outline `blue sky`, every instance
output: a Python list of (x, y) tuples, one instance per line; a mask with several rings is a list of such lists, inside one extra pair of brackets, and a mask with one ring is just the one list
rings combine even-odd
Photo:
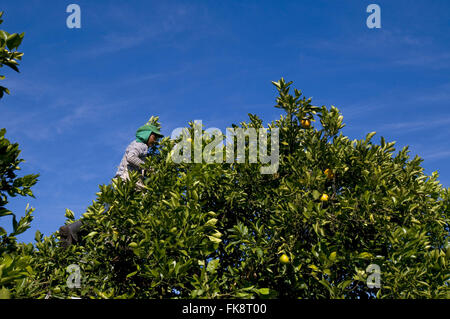
[[(337, 106), (344, 114), (344, 133), (353, 139), (362, 138), (369, 132), (377, 131), (375, 142), (382, 136), (402, 147), (409, 144), (412, 154), (423, 156), (426, 173), (439, 171), (441, 184), (450, 187), (450, 108), (450, 25), (448, 0), (392, 1), (333, 0), (293, 1), (36, 1), (1, 0), (0, 10), (5, 10), (4, 21), (0, 28), (10, 32), (26, 32), (21, 51), (25, 53), (19, 74), (3, 69), (7, 79), (1, 83), (12, 91), (0, 101), (0, 127), (7, 127), (7, 138), (21, 145), (22, 174), (40, 173), (39, 181), (34, 188), (35, 198), (13, 198), (8, 207), (21, 217), (27, 203), (36, 208), (31, 229), (19, 237), (20, 241), (31, 242), (37, 229), (48, 236), (63, 224), (65, 208), (72, 209), (77, 219), (92, 202), (100, 184), (110, 183), (128, 143), (133, 139), (136, 128), (145, 123), (151, 115), (159, 115), (164, 135), (194, 119), (201, 119), (206, 127), (225, 128), (248, 118), (246, 113), (256, 113), (267, 122), (279, 118), (280, 110), (273, 107), (277, 93), (271, 82), (284, 78), (290, 81), (317, 105)], [(71, 2), (81, 6), (81, 29), (66, 28), (66, 8)], [(368, 29), (366, 7), (373, 2), (381, 7), (381, 29)], [(0, 219), (0, 225), (10, 230), (10, 218)]]

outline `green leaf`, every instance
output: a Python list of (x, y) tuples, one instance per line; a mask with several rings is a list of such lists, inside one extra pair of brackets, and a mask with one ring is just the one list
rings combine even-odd
[(74, 214), (71, 210), (66, 208), (65, 213), (65, 217), (71, 220), (74, 220), (75, 219)]
[(206, 270), (211, 273), (214, 273), (219, 265), (220, 260), (218, 259), (214, 259), (210, 261), (207, 266)]
[(261, 288), (257, 290), (259, 294), (264, 295), (269, 295), (270, 293), (270, 289), (268, 288)]
[(368, 143), (373, 137), (376, 133), (375, 131), (373, 132), (371, 132), (366, 135), (366, 143)]
[(361, 253), (356, 257), (364, 259), (369, 259), (373, 258), (373, 255), (370, 253), (367, 252), (363, 252)]
[[(20, 72), (17, 66), (17, 63), (13, 63), (12, 60), (11, 61), (5, 62), (4, 61), (4, 65), (8, 66), (9, 67), (15, 71), (18, 72)], [(4, 87), (4, 91), (9, 94), (11, 94), (8, 92), (10, 91), (5, 88)]]
[(36, 242), (41, 242), (42, 240), (42, 235), (40, 231), (38, 229), (35, 233), (35, 238)]
[(308, 267), (314, 271), (318, 272), (319, 270), (319, 268), (315, 265), (311, 264), (313, 265), (308, 265)]
[(13, 231), (14, 233), (18, 231), (18, 225), (19, 225), (16, 219), (16, 217), (17, 216), (13, 215), (13, 222), (12, 220), (13, 226)]
[(15, 33), (10, 35), (9, 35), (7, 39), (6, 38), (6, 43), (9, 50), (11, 50), (15, 49), (21, 44), (23, 37), (22, 35), (22, 38), (19, 34)]
[(10, 215), (12, 215), (12, 212), (7, 209), (3, 207), (0, 207), (0, 217)]
[(209, 220), (205, 223), (205, 227), (212, 226), (214, 226), (217, 222), (218, 220), (215, 218), (213, 218)]
[(6, 41), (9, 35), (9, 33), (3, 30), (0, 30), (0, 38), (4, 40), (5, 41)]
[(312, 193), (314, 200), (316, 200), (320, 198), (321, 194), (319, 191), (316, 190), (315, 189)]
[(337, 253), (335, 252), (333, 252), (330, 254), (328, 259), (333, 262), (337, 259), (336, 258)]
[(207, 236), (210, 240), (211, 241), (215, 243), (221, 243), (222, 241), (221, 239), (214, 236)]
[(10, 294), (9, 290), (4, 287), (1, 289), (0, 290), (0, 299), (10, 299)]

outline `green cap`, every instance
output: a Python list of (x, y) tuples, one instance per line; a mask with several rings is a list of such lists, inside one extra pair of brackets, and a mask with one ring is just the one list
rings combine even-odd
[(163, 137), (163, 135), (155, 125), (147, 124), (145, 125), (148, 126), (150, 128), (151, 132), (158, 136), (159, 137)]
[(149, 124), (145, 124), (147, 125), (142, 126), (137, 130), (136, 135), (136, 141), (141, 142), (146, 144), (150, 135), (153, 133), (159, 137), (163, 137), (159, 130), (156, 126)]

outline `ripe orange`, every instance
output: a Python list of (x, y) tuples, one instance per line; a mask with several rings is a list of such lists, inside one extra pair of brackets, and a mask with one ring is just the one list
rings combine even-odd
[(282, 254), (279, 259), (281, 263), (285, 264), (289, 263), (289, 258), (286, 254)]
[(301, 126), (304, 128), (309, 128), (311, 124), (310, 120), (306, 119), (302, 119), (301, 122)]
[(334, 173), (331, 169), (327, 168), (324, 172), (324, 173), (327, 177), (329, 179), (333, 179), (334, 177)]

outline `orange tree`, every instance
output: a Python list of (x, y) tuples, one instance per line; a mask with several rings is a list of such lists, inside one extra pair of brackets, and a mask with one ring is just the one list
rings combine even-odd
[[(381, 138), (379, 145), (373, 142), (374, 133), (370, 133), (362, 140), (350, 140), (340, 132), (344, 125), (339, 109), (314, 106), (296, 89), (290, 94), (290, 84), (282, 80), (273, 83), (279, 93), (276, 106), (286, 112), (277, 120), (268, 124), (268, 128), (278, 128), (280, 133), (279, 168), (275, 174), (260, 174), (261, 163), (174, 163), (171, 156), (176, 140), (164, 138), (145, 164), (155, 170), (144, 179), (145, 191), (135, 188), (138, 176), (133, 174), (127, 183), (115, 178), (110, 185), (101, 185), (96, 199), (83, 216), (84, 234), (81, 244), (62, 251), (56, 233), (49, 237), (36, 236), (36, 249), (29, 248), (27, 253), (33, 256), (34, 275), (30, 278), (31, 288), (22, 290), (20, 296), (65, 298), (69, 296), (103, 298), (449, 298), (449, 190), (439, 185), (437, 173), (425, 176), (420, 157), (410, 158), (406, 147), (395, 153), (394, 143)], [(77, 264), (80, 268), (81, 288), (67, 288), (68, 264)], [(240, 123), (239, 127), (264, 127), (257, 115), (251, 115), (248, 123)], [(73, 213), (67, 210), (68, 223), (73, 220)], [(371, 273), (373, 267), (378, 267), (380, 273)], [(191, 122), (187, 129), (192, 133), (194, 128)], [(210, 142), (205, 137), (203, 146)]]
[[(24, 33), (19, 34), (15, 33), (11, 34), (4, 30), (0, 30), (0, 67), (7, 66), (17, 72), (19, 72), (18, 65), (19, 65), (17, 61), (21, 60), (23, 53), (18, 51), (17, 50), (21, 43), (24, 37)], [(9, 94), (10, 93), (9, 89), (3, 86), (0, 86), (0, 98), (2, 98), (5, 93)], [(3, 22), (2, 17), (4, 12), (0, 10), (0, 24)], [(0, 80), (4, 80), (5, 76), (0, 74)]]
[(7, 208), (9, 197), (22, 196), (33, 196), (31, 188), (37, 181), (38, 175), (32, 174), (20, 177), (18, 176), (16, 171), (20, 169), (19, 164), (24, 161), (19, 158), (20, 151), (17, 143), (11, 143), (5, 136), (6, 129), (0, 129), (0, 217), (2, 221), (9, 216), (12, 217), (12, 232), (8, 233), (4, 228), (0, 226), (0, 298), (10, 296), (10, 289), (15, 289), (19, 284), (24, 282), (33, 272), (30, 266), (32, 257), (30, 253), (22, 253), (23, 244), (17, 243), (16, 236), (22, 233), (28, 229), (33, 218), (32, 213), (34, 209), (27, 206), (25, 210), (25, 215), (17, 221), (16, 215)]
[[(0, 216), (2, 223), (7, 217), (12, 217), (12, 232), (8, 233), (4, 228), (0, 226), (0, 298), (10, 297), (10, 290), (16, 291), (21, 284), (28, 280), (30, 276), (33, 272), (30, 266), (32, 257), (30, 253), (22, 254), (22, 249), (24, 245), (17, 243), (16, 236), (22, 233), (28, 229), (33, 218), (32, 213), (34, 209), (27, 206), (25, 210), (25, 215), (18, 220), (15, 214), (9, 210), (7, 206), (10, 198), (18, 195), (23, 196), (33, 196), (31, 188), (37, 181), (38, 175), (32, 174), (20, 177), (18, 175), (19, 165), (24, 161), (19, 158), (20, 152), (18, 143), (12, 143), (5, 137), (6, 129), (2, 128), (0, 131)], [(22, 41), (24, 34), (10, 33), (0, 29), (0, 68), (6, 66), (18, 72), (18, 64), (17, 60), (20, 60), (23, 54), (17, 50)], [(5, 93), (10, 94), (9, 90), (5, 86), (0, 86), (0, 100)], [(0, 12), (0, 25), (3, 21), (1, 18), (4, 12)], [(4, 80), (6, 76), (0, 75), (0, 80)]]

